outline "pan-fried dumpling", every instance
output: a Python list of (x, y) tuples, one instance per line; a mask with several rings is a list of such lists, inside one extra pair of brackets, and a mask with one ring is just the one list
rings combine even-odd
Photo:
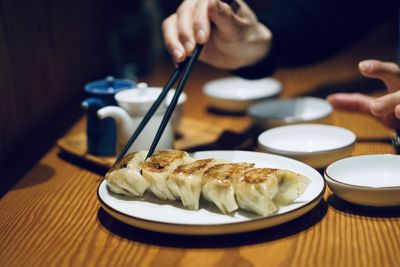
[(248, 211), (254, 212), (260, 215), (268, 215), (273, 213), (279, 208), (273, 201), (279, 190), (279, 184), (283, 176), (276, 169), (264, 168), (259, 168), (257, 169), (251, 170), (245, 173), (242, 177), (235, 185), (235, 189), (236, 197), (239, 207)]
[(107, 183), (108, 188), (114, 193), (123, 194), (129, 196), (142, 196), (145, 191), (148, 187), (150, 183), (140, 174), (141, 165), (144, 161), (147, 154), (147, 151), (138, 151), (140, 152), (131, 153), (126, 155), (109, 170), (105, 176)]
[(280, 189), (274, 200), (278, 205), (282, 206), (287, 205), (293, 202), (304, 193), (308, 186), (311, 182), (309, 178), (305, 176), (295, 172), (287, 170), (278, 170), (279, 173), (281, 173), (282, 179), (279, 185)]
[(184, 206), (191, 210), (199, 210), (199, 201), (202, 189), (203, 181), (203, 174), (206, 170), (220, 161), (213, 159), (201, 159), (188, 164), (178, 166), (170, 175), (167, 180), (167, 185), (171, 192), (177, 199), (181, 199)]
[(304, 192), (309, 183), (309, 179), (302, 175), (286, 170), (266, 168), (260, 168), (246, 172), (235, 186), (236, 199), (240, 208), (265, 216), (276, 212), (281, 205), (287, 205), (291, 203)]
[(213, 202), (224, 214), (229, 213), (235, 211), (238, 207), (235, 198), (234, 185), (246, 171), (254, 168), (254, 163), (224, 163), (222, 164), (217, 164), (206, 170), (203, 177), (204, 183), (202, 191), (203, 195), (208, 201)]
[(158, 198), (166, 200), (175, 200), (175, 196), (171, 192), (167, 185), (167, 179), (171, 172), (180, 165), (190, 163), (192, 160), (186, 152), (177, 150), (158, 150), (149, 158), (146, 161), (142, 166), (142, 172), (143, 176), (150, 184), (149, 188)]

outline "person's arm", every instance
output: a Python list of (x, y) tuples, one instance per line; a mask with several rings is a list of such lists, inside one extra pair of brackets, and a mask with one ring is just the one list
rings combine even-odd
[(256, 64), (233, 71), (238, 75), (249, 78), (260, 78), (269, 75), (278, 67), (305, 65), (324, 59), (345, 48), (362, 37), (390, 15), (397, 12), (398, 3), (394, 0), (375, 1), (371, 0), (282, 0), (278, 5), (262, 14), (258, 14), (258, 18), (272, 33), (273, 39), (271, 52)]

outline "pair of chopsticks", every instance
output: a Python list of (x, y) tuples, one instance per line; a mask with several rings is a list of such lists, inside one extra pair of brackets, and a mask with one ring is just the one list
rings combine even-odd
[[(169, 91), (182, 74), (182, 77), (178, 84), (175, 92), (170, 104), (169, 105), (153, 141), (147, 154), (146, 159), (152, 155), (156, 147), (175, 108), (179, 98), (190, 75), (192, 71), (194, 65), (197, 61), (203, 47), (203, 45), (197, 44), (191, 56), (178, 66), (164, 87), (161, 93), (157, 99), (150, 108), (133, 134), (121, 151), (117, 157), (115, 163), (119, 162), (129, 149), (138, 137), (158, 108), (167, 95)], [(230, 6), (235, 14), (240, 7), (238, 3), (234, 0), (221, 0), (230, 5)]]
[(147, 154), (146, 159), (152, 155), (156, 147), (175, 108), (179, 98), (190, 75), (192, 71), (194, 65), (197, 61), (202, 49), (203, 45), (196, 45), (196, 46), (191, 56), (178, 66), (170, 78), (167, 82), (159, 96), (147, 112), (137, 128), (117, 157), (115, 162), (119, 162), (129, 149), (138, 137), (167, 95), (172, 86), (173, 86), (182, 74), (182, 77), (178, 84), (173, 97), (165, 113), (161, 123), (158, 129), (154, 139)]

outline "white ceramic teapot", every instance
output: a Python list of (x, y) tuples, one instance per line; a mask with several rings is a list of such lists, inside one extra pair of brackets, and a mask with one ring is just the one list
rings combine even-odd
[[(157, 87), (147, 87), (125, 90), (120, 92), (115, 95), (115, 99), (119, 106), (108, 106), (100, 109), (97, 113), (100, 119), (111, 117), (115, 119), (117, 127), (117, 152), (118, 154), (127, 142), (140, 123), (143, 117), (160, 94), (162, 89)], [(164, 102), (150, 120), (139, 136), (128, 151), (130, 152), (149, 149), (164, 115), (167, 106)], [(171, 122), (169, 122), (166, 127), (162, 136), (161, 137), (156, 149), (174, 148), (173, 144), (174, 138)]]

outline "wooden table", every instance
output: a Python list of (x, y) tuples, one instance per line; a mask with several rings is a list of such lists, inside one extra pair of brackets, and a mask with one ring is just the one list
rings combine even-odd
[[(333, 195), (328, 189), (319, 205), (309, 213), (291, 222), (271, 228), (249, 233), (221, 236), (181, 236), (151, 232), (128, 226), (112, 218), (100, 207), (96, 195), (96, 190), (104, 172), (90, 165), (59, 156), (59, 150), (55, 145), (21, 181), (0, 200), (0, 266), (181, 266), (364, 266), (400, 266), (400, 210), (372, 210), (345, 203)], [(323, 95), (332, 88), (336, 90), (349, 86), (366, 85), (357, 74), (356, 62), (362, 57), (356, 53), (346, 53), (325, 63), (296, 70), (281, 70), (274, 76), (283, 82), (284, 90), (282, 97), (291, 97), (301, 95)], [(185, 107), (185, 116), (222, 127), (239, 133), (249, 127), (251, 122), (247, 116), (223, 116), (207, 112), (207, 102), (201, 91), (202, 85), (208, 80), (228, 75), (224, 72), (217, 71), (200, 64), (196, 68), (186, 89), (189, 97)], [(387, 141), (393, 132), (376, 121), (364, 115), (335, 111), (331, 119), (332, 124), (348, 128), (354, 131), (359, 139), (353, 152), (354, 155), (376, 153), (395, 153), (394, 149)], [(170, 64), (161, 63), (146, 81), (154, 85), (163, 85), (171, 70)], [(67, 134), (83, 132), (84, 124), (80, 120)]]

